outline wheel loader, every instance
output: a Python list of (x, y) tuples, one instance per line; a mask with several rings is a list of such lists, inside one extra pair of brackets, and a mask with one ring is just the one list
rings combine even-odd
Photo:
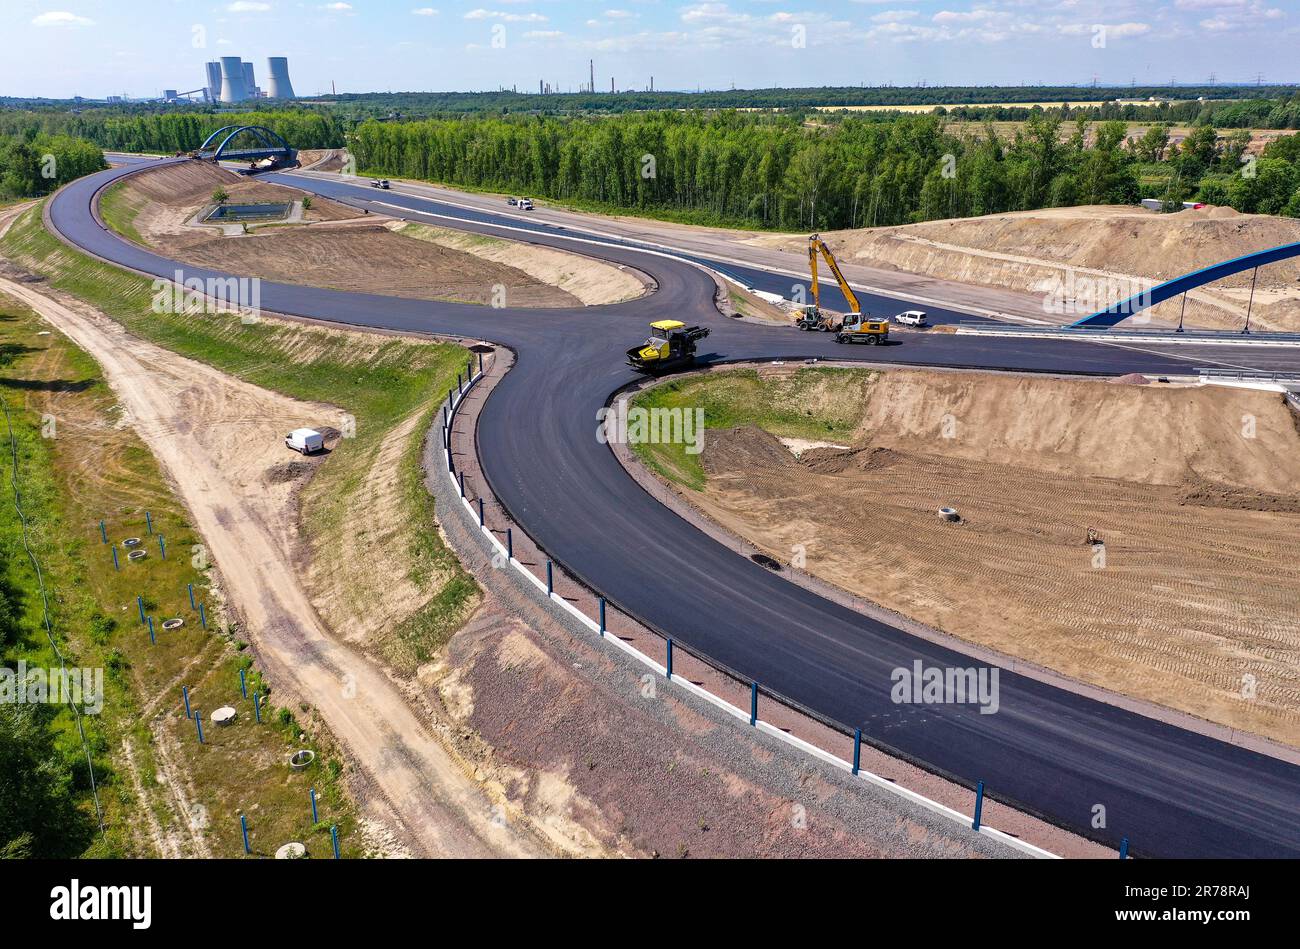
[(697, 341), (709, 336), (709, 328), (696, 326), (688, 327), (678, 320), (661, 320), (650, 324), (653, 333), (642, 344), (627, 350), (628, 365), (639, 371), (651, 374), (659, 374), (694, 365)]

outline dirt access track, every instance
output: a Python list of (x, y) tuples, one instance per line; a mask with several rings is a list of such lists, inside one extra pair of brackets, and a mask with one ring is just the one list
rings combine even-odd
[(267, 475), (285, 462), (280, 437), (289, 429), (338, 417), (335, 406), (302, 403), (242, 382), (129, 335), (119, 325), (79, 305), (57, 301), (22, 284), (0, 278), (0, 289), (27, 304), (99, 361), (128, 418), (159, 459), (209, 547), (230, 599), (238, 608), (278, 693), (311, 702), (363, 772), (369, 816), (406, 832), (402, 835), (418, 855), (437, 857), (535, 856), (551, 853), (507, 804), (490, 796), (411, 709), (395, 682), (325, 629), (290, 562), (297, 519), (289, 484)]
[(619, 302), (642, 295), (645, 283), (629, 271), (584, 256), (497, 238), (450, 237), (433, 228), (394, 230), (389, 219), (379, 215), (364, 215), (345, 205), (315, 196), (301, 223), (250, 226), (248, 233), (224, 234), (222, 228), (190, 224), (218, 187), (226, 190), (232, 203), (301, 201), (301, 192), (238, 175), (211, 163), (195, 161), (150, 168), (120, 184), (120, 200), (132, 211), (134, 228), (148, 246), (178, 260), (198, 266), (280, 282), (421, 299), (528, 307), (558, 307)]
[[(1300, 438), (1295, 417), (1278, 393), (1213, 387), (1163, 387), (966, 373), (901, 370), (862, 376), (862, 391), (837, 396), (862, 399), (862, 418), (847, 450), (804, 445), (799, 459), (777, 438), (754, 427), (709, 432), (701, 460), (708, 478), (704, 492), (685, 492), (710, 518), (784, 563), (803, 548), (808, 572), (916, 621), (1078, 680), (1300, 747), (1300, 500)], [(957, 508), (962, 522), (949, 524), (936, 513), (941, 505)], [(1101, 546), (1088, 543), (1089, 527), (1100, 533)]]

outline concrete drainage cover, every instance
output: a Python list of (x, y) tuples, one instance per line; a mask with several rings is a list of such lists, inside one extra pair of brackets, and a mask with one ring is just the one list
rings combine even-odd
[(938, 512), (944, 519), (950, 522), (957, 522), (961, 520), (960, 514), (953, 507), (941, 507)]
[(147, 557), (147, 551), (140, 549), (132, 550), (128, 555), (128, 560), (133, 561), (137, 561)]
[(275, 854), (275, 859), (301, 859), (306, 857), (307, 853), (305, 845), (300, 842), (289, 842), (279, 848)]
[(224, 726), (231, 724), (236, 719), (236, 709), (229, 706), (225, 706), (217, 709), (211, 713), (210, 720), (217, 725)]
[(294, 770), (302, 770), (311, 765), (315, 757), (315, 752), (307, 749), (302, 749), (289, 756), (289, 766)]
[(128, 537), (122, 541), (123, 547), (130, 548), (138, 547), (142, 542), (140, 537)]
[(176, 618), (171, 618), (163, 621), (162, 626), (163, 630), (173, 630), (179, 628), (184, 625), (184, 620), (178, 617)]

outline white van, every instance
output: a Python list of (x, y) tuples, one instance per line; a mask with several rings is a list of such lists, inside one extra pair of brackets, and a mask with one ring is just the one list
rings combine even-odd
[(521, 210), (534, 210), (534, 205), (530, 198), (520, 198), (517, 207)]
[(898, 314), (894, 319), (897, 323), (904, 325), (923, 326), (927, 325), (927, 315), (924, 311), (916, 310), (909, 310)]
[(286, 446), (305, 455), (324, 450), (324, 437), (320, 432), (307, 428), (301, 428), (292, 431), (285, 436), (285, 442)]

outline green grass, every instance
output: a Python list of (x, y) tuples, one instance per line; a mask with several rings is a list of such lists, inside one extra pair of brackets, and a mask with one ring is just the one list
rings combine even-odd
[(112, 230), (136, 243), (144, 245), (145, 241), (135, 226), (135, 221), (140, 209), (139, 205), (131, 200), (131, 194), (127, 189), (128, 182), (124, 180), (112, 185), (102, 193), (100, 203), (100, 215), (106, 225)]
[[(318, 857), (331, 852), (310, 822), (306, 794), (313, 785), (322, 797), (321, 812), (339, 824), (345, 852), (359, 855), (354, 816), (327, 747), (305, 742), (318, 753), (312, 770), (292, 773), (283, 761), (289, 749), (305, 746), (267, 714), (263, 726), (255, 725), (251, 702), (239, 696), (238, 669), (248, 668), (253, 685), (262, 679), (247, 657), (217, 631), (221, 619), (209, 598), (205, 561), (193, 557), (201, 542), (146, 445), (120, 421), (120, 408), (94, 360), (59, 333), (40, 334), (47, 326), (27, 308), (0, 295), (0, 351), (9, 357), (0, 390), (9, 406), (19, 450), (17, 475), (31, 536), (49, 594), (56, 641), (69, 665), (104, 669), (103, 714), (84, 716), (106, 819), (106, 834), (95, 835), (88, 772), (72, 712), (62, 709), (53, 719), (58, 752), (72, 767), (87, 857), (154, 856), (141, 830), (148, 807), (165, 827), (174, 825), (159, 778), (158, 741), (175, 739), (173, 755), (209, 825), (205, 837), (216, 856), (236, 856), (243, 852), (236, 810), (248, 810), (267, 841), (305, 840)], [(37, 580), (22, 549), (22, 529), (12, 502), (12, 466), (7, 433), (0, 426), (4, 504), (0, 502), (0, 543), (10, 583), (24, 592), (23, 639), (3, 657), (49, 668), (57, 661), (43, 630)], [(179, 680), (189, 685), (194, 705), (208, 712), (222, 704), (235, 705), (241, 718), (227, 729), (208, 725), (206, 745), (198, 746), (194, 725), (181, 714)], [(127, 562), (121, 539), (141, 536), (149, 556), (137, 563)], [(122, 745), (130, 744), (148, 802), (137, 797)], [(193, 583), (197, 603), (207, 603), (207, 631), (186, 592)], [(138, 595), (155, 623), (155, 642), (140, 619)], [(100, 534), (100, 520), (119, 555), (119, 570)], [(162, 631), (163, 618), (182, 617), (180, 630)], [(161, 715), (143, 709), (159, 695)]]
[[(672, 380), (644, 391), (631, 400), (632, 408), (703, 409), (705, 429), (727, 429), (752, 425), (778, 436), (833, 441), (851, 438), (862, 416), (873, 371), (825, 367), (808, 367), (786, 374), (760, 373), (753, 369), (738, 369)], [(633, 446), (639, 458), (660, 476), (694, 490), (702, 490), (708, 480), (698, 454), (687, 453), (685, 444), (639, 444)]]
[[(89, 302), (140, 337), (255, 384), (299, 399), (335, 404), (355, 420), (355, 435), (321, 467), (304, 491), (304, 532), (315, 550), (346, 558), (352, 540), (344, 535), (347, 512), (389, 431), (416, 412), (430, 415), (470, 359), (460, 346), (326, 329), (269, 319), (248, 326), (232, 315), (182, 315), (152, 312), (152, 282), (73, 251), (45, 230), (38, 206), (17, 220), (0, 242), (0, 253), (47, 277), (51, 285)], [(401, 493), (407, 504), (400, 541), (409, 547), (416, 575), (436, 578), (439, 587), (428, 591), (431, 600), (399, 628), (373, 630), (371, 638), (384, 657), (406, 672), (414, 671), (418, 656), (429, 657), (459, 625), (472, 600), (474, 584), (431, 527), (432, 500), (415, 504), (424, 489), (419, 483), (418, 451), (424, 428), (417, 427), (407, 447)], [(384, 644), (400, 640), (404, 645), (389, 651)]]

